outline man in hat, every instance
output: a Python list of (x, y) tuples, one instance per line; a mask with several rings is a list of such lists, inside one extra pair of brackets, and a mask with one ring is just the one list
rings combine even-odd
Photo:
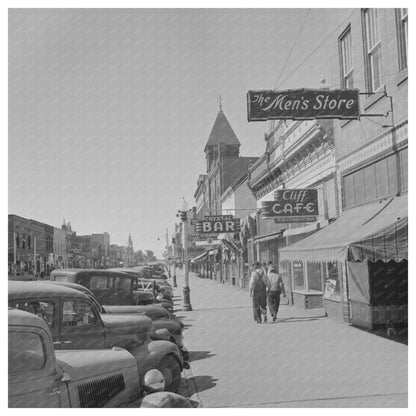
[(273, 265), (270, 269), (269, 276), (268, 276), (270, 283), (269, 299), (268, 300), (270, 313), (273, 321), (276, 321), (276, 317), (279, 309), (280, 303), (280, 296), (283, 291), (283, 297), (286, 297), (286, 294), (284, 285), (283, 280), (281, 276), (278, 272), (278, 267)]
[(253, 312), (254, 318), (257, 323), (262, 323), (261, 315), (264, 314), (264, 322), (267, 323), (267, 293), (269, 289), (270, 285), (269, 279), (264, 271), (260, 262), (256, 262), (255, 265), (255, 269), (252, 273), (249, 284), (249, 288), (250, 294), (253, 300)]

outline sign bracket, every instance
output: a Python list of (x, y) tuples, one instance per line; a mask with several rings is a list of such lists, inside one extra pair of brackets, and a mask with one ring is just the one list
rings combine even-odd
[[(388, 111), (384, 114), (385, 113), (372, 113), (374, 114), (362, 113), (360, 114), (360, 118), (363, 117), (369, 118), (376, 117), (382, 117), (386, 118), (393, 114), (393, 101), (392, 96), (388, 95), (386, 91), (382, 91), (378, 92), (360, 92), (359, 95), (363, 95), (368, 96), (374, 95), (381, 94), (380, 99), (384, 98), (388, 98), (390, 103), (390, 107)], [(389, 125), (382, 125), (380, 124), (381, 127), (386, 128), (390, 128), (394, 127), (393, 123)]]

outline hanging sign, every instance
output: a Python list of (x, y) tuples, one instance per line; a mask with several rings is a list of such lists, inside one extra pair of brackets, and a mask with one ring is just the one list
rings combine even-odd
[(263, 121), (277, 119), (288, 119), (297, 120), (331, 118), (338, 119), (360, 119), (359, 102), (359, 93), (358, 89), (345, 90), (301, 89), (282, 91), (264, 90), (256, 91), (250, 90), (247, 95), (248, 121)]
[(195, 228), (196, 233), (206, 235), (204, 234), (219, 233), (233, 233), (241, 231), (240, 218), (235, 218), (231, 215), (223, 215), (221, 216), (206, 216), (204, 220), (197, 221)]
[(262, 218), (272, 218), (277, 222), (287, 223), (294, 222), (312, 222), (316, 220), (319, 213), (318, 200), (318, 193), (317, 189), (284, 189), (275, 191), (275, 201), (262, 201)]

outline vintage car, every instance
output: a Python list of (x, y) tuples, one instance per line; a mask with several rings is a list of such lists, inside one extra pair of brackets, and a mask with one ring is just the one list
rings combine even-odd
[(154, 275), (148, 270), (137, 267), (138, 268), (126, 268), (122, 269), (124, 273), (134, 276), (136, 278), (135, 283), (135, 287), (140, 287), (139, 283), (147, 282), (149, 285), (149, 282), (153, 283), (157, 286), (157, 291), (161, 294), (163, 299), (171, 300), (173, 297), (173, 290), (171, 285), (167, 282), (165, 278), (163, 278), (159, 275)]
[[(108, 305), (146, 305), (156, 303), (155, 294), (149, 291), (135, 290), (134, 285), (135, 278), (121, 270), (104, 269), (55, 269), (51, 274), (50, 281), (65, 281), (80, 284), (90, 289), (101, 304)], [(169, 310), (173, 311), (173, 303), (167, 300), (159, 303)]]
[[(100, 314), (115, 314), (119, 315), (130, 314), (143, 314), (147, 316), (152, 320), (154, 328), (154, 332), (149, 335), (154, 340), (168, 340), (176, 344), (182, 353), (184, 368), (189, 368), (189, 353), (183, 344), (183, 330), (184, 326), (182, 322), (173, 316), (164, 308), (158, 305), (140, 305), (136, 306), (132, 305), (118, 305), (114, 306), (108, 305), (101, 305), (92, 292), (87, 288), (79, 284), (68, 282), (46, 281), (42, 281), (38, 284), (50, 284), (66, 286), (79, 291), (87, 295), (95, 304)], [(169, 331), (165, 334), (163, 330)]]
[[(169, 392), (163, 392), (147, 395), (143, 401), (144, 392), (140, 390), (139, 377), (135, 358), (126, 349), (116, 348), (109, 350), (89, 350), (55, 351), (50, 330), (46, 322), (36, 315), (9, 307), (8, 316), (8, 396), (10, 408), (22, 408), (81, 407), (85, 408), (102, 407), (193, 407), (191, 403), (183, 397)], [(145, 374), (144, 388), (148, 391), (158, 391), (164, 388), (163, 375), (156, 370), (151, 370)]]
[(157, 369), (161, 371), (165, 379), (166, 384), (165, 389), (171, 391), (176, 391), (181, 381), (181, 372), (183, 368), (183, 358), (177, 346), (171, 342), (163, 340), (152, 341), (150, 336), (154, 331), (153, 323), (150, 318), (140, 314), (119, 315), (113, 314), (100, 314), (95, 303), (86, 295), (79, 291), (64, 286), (34, 282), (9, 282), (9, 306), (35, 314), (43, 318), (50, 327), (55, 349), (97, 349), (117, 347), (125, 348), (135, 357), (140, 379), (143, 383), (145, 373), (151, 369)]

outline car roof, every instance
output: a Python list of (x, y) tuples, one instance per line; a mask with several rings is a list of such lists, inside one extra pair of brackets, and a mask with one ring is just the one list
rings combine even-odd
[(110, 275), (118, 277), (130, 277), (132, 276), (122, 270), (108, 269), (56, 269), (51, 273), (55, 276), (60, 274), (69, 275), (80, 275), (93, 274), (96, 276), (106, 276)]
[(55, 281), (44, 280), (42, 283), (58, 285), (64, 286), (77, 290), (90, 296), (95, 297), (95, 296), (91, 290), (84, 286), (76, 283), (64, 281), (63, 282), (59, 281)]
[(40, 327), (49, 333), (49, 328), (46, 322), (41, 318), (31, 313), (12, 308), (8, 308), (8, 325), (21, 326), (33, 326)]
[(8, 281), (8, 294), (9, 300), (14, 299), (36, 297), (79, 297), (83, 298), (88, 299), (88, 296), (78, 290), (77, 290), (64, 286), (52, 284), (45, 284), (41, 282), (28, 282)]

